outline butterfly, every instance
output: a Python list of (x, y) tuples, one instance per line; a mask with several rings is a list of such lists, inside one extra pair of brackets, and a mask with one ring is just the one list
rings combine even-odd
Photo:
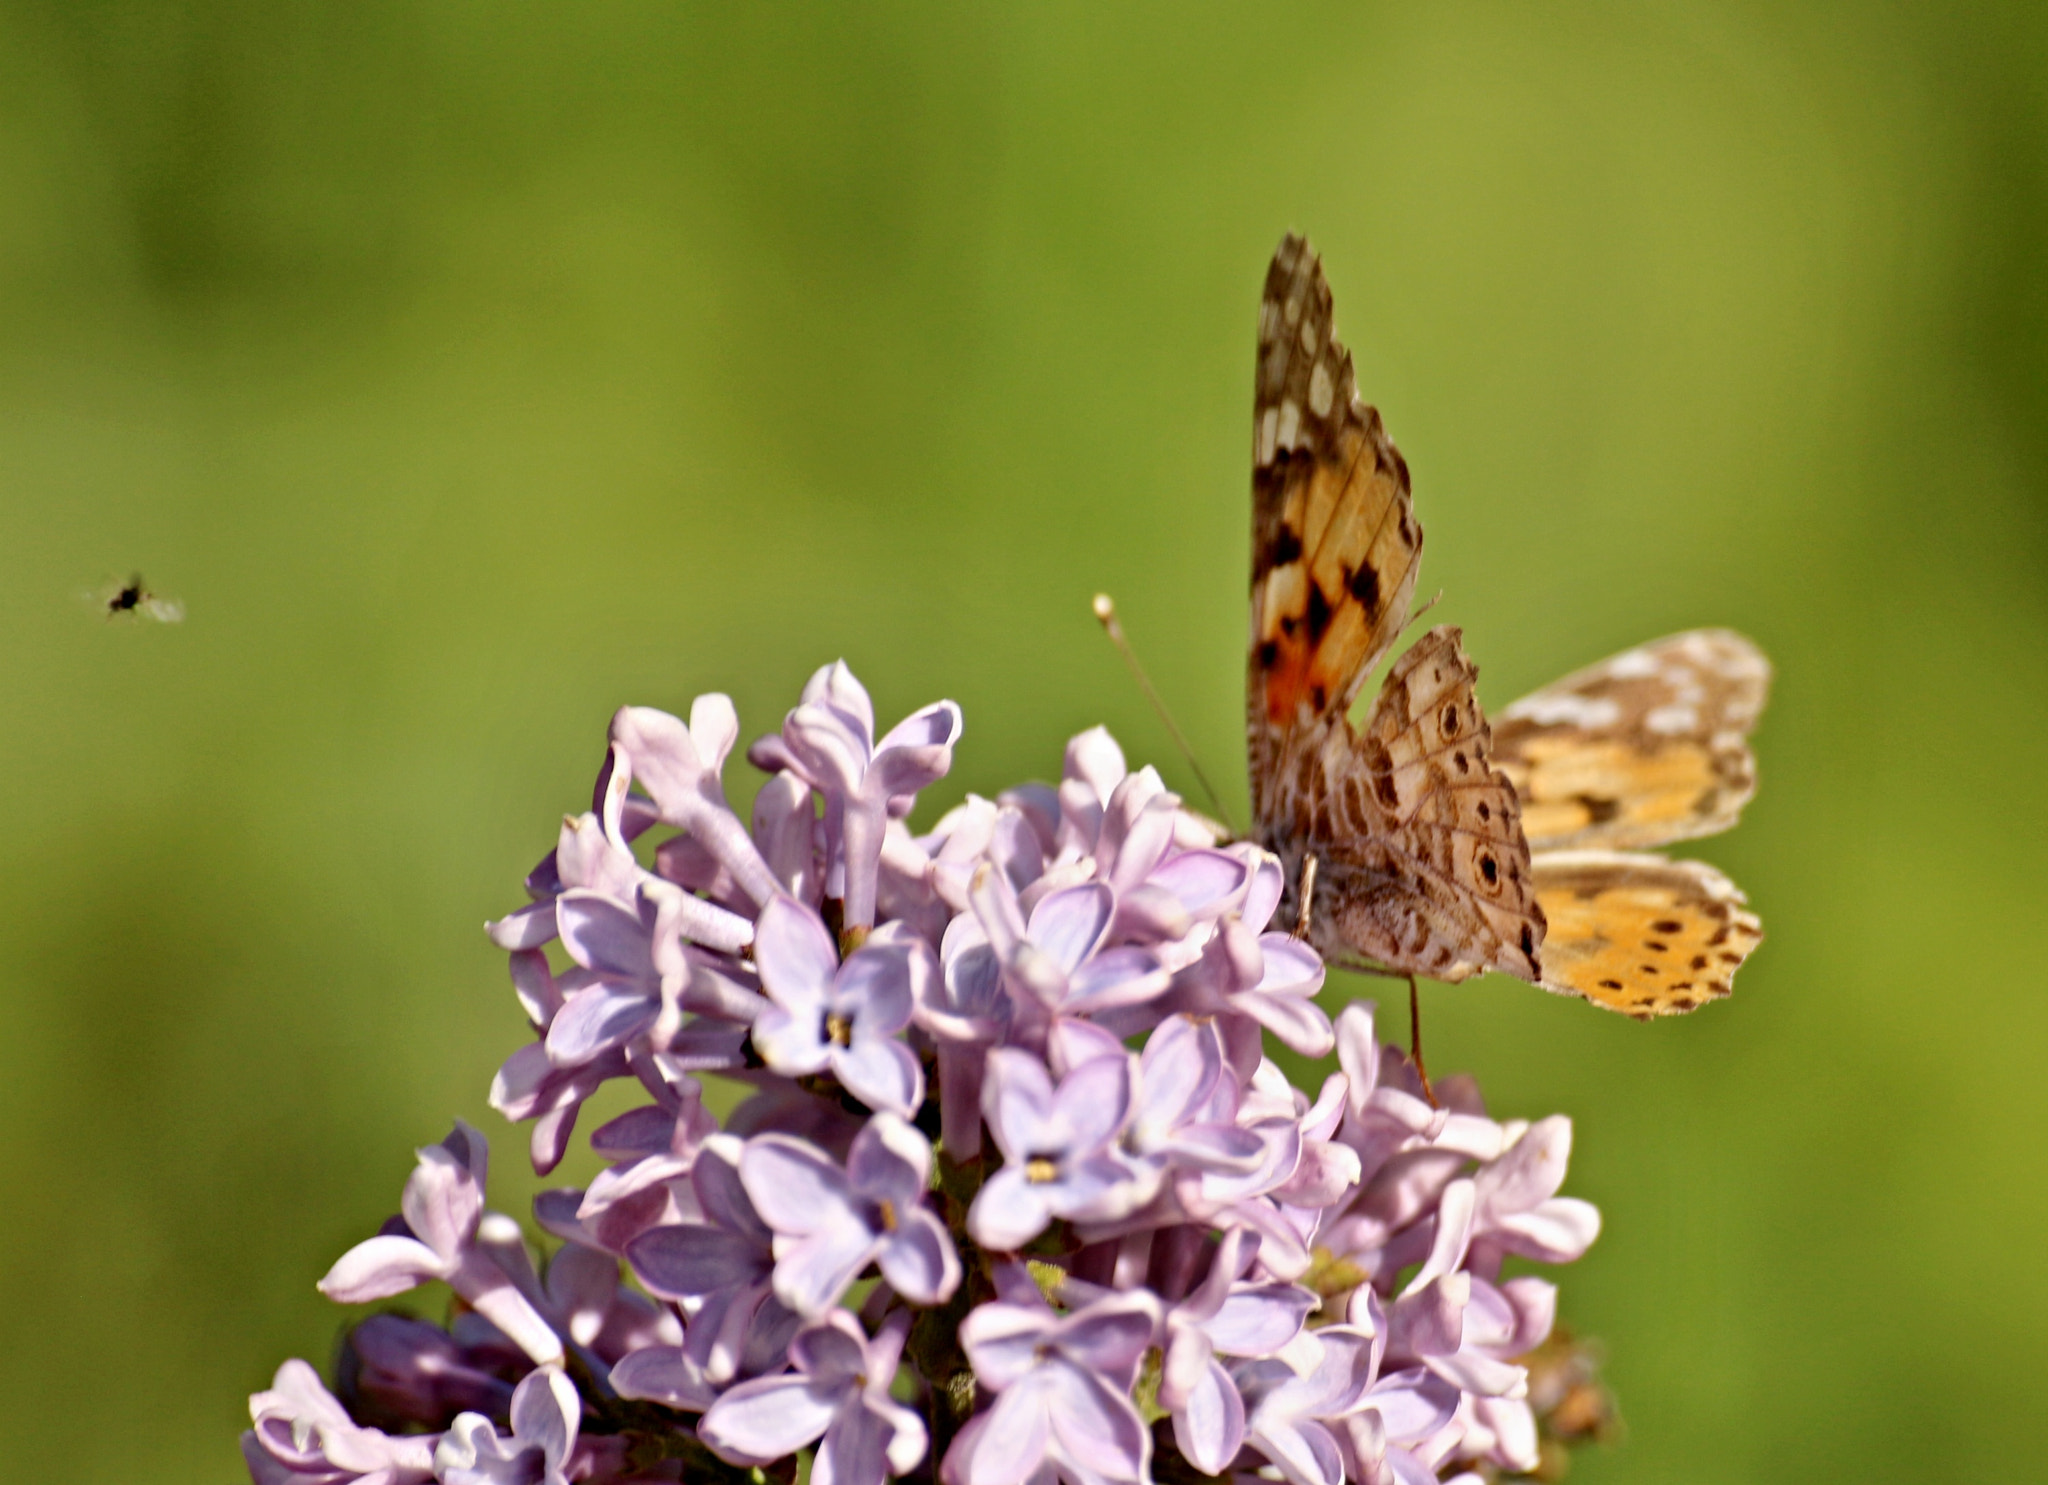
[(1281, 859), (1289, 886), (1281, 911), (1293, 913), (1332, 964), (1456, 981), (1492, 969), (1635, 1016), (1680, 1012), (1720, 994), (1761, 933), (1732, 884), (1709, 867), (1626, 850), (1726, 828), (1755, 786), (1745, 738), (1760, 709), (1768, 668), (1747, 641), (1721, 633), (1677, 636), (1567, 678), (1509, 708), (1497, 739), (1475, 696), (1476, 672), (1455, 626), (1433, 627), (1394, 661), (1359, 727), (1349, 717), (1367, 680), (1409, 624), (1423, 541), (1407, 468), (1376, 411), (1357, 397), (1352, 357), (1333, 332), (1331, 292), (1309, 243), (1289, 234), (1274, 253), (1261, 302), (1254, 404), (1251, 595), (1246, 730), (1256, 840)]

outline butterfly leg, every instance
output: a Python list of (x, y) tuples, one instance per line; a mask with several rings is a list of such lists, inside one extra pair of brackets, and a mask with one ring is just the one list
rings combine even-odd
[(1306, 941), (1310, 939), (1312, 924), (1312, 906), (1318, 866), (1318, 857), (1311, 851), (1304, 857), (1299, 885), (1297, 912), (1297, 920), (1292, 936), (1297, 940)]
[(1424, 1096), (1432, 1108), (1440, 1107), (1436, 1099), (1424, 1064), (1420, 1028), (1419, 993), (1415, 976), (1411, 973), (1404, 976), (1408, 984), (1411, 1018), (1411, 1059), (1422, 1085)]

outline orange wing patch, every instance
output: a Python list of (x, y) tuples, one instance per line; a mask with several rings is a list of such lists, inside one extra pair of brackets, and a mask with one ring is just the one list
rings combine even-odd
[(1641, 1020), (1685, 1013), (1731, 992), (1733, 976), (1763, 937), (1759, 920), (1745, 908), (1745, 897), (1727, 877), (1706, 864), (1642, 854), (1585, 851), (1539, 853), (1532, 862), (1536, 895), (1549, 926), (1542, 953), (1542, 986)]

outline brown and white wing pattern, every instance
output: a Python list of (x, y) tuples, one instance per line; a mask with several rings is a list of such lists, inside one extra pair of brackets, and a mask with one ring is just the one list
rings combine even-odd
[(1543, 986), (1639, 1019), (1685, 1013), (1731, 992), (1733, 976), (1763, 936), (1758, 918), (1746, 909), (1744, 896), (1727, 877), (1706, 864), (1645, 854), (1598, 851), (1539, 852), (1532, 863), (1536, 892), (1550, 928), (1542, 950)]
[(1339, 960), (1361, 956), (1388, 968), (1453, 981), (1490, 969), (1537, 981), (1545, 929), (1512, 785), (1490, 763), (1489, 730), (1474, 693), (1476, 669), (1463, 652), (1458, 629), (1439, 625), (1394, 663), (1361, 731), (1354, 737), (1340, 715), (1327, 732), (1309, 788), (1315, 806), (1304, 826), (1307, 849), (1319, 858), (1311, 930), (1324, 953)]
[(1407, 467), (1372, 409), (1357, 398), (1351, 356), (1333, 332), (1331, 294), (1316, 254), (1303, 238), (1284, 238), (1269, 267), (1260, 311), (1254, 405), (1252, 554), (1248, 695), (1248, 746), (1254, 810), (1264, 819), (1291, 812), (1274, 791), (1290, 773), (1282, 755), (1309, 745), (1318, 719), (1347, 711), (1371, 669), (1383, 658), (1407, 622), (1423, 536), (1414, 518)]
[(1514, 783), (1522, 805), (1524, 828), (1534, 849), (1637, 848), (1718, 833), (1732, 826), (1757, 787), (1755, 764), (1747, 739), (1764, 705), (1770, 674), (1769, 663), (1753, 643), (1729, 631), (1703, 630), (1675, 635), (1618, 654), (1523, 698), (1499, 713), (1494, 730), (1497, 763)]

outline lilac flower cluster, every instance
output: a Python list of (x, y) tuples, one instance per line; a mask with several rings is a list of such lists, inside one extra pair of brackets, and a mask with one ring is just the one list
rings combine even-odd
[[(1443, 1082), (1435, 1103), (1359, 1002), (1331, 1021), (1315, 1000), (1325, 969), (1308, 945), (1269, 926), (1284, 886), (1274, 857), (1219, 835), (1097, 728), (1070, 742), (1061, 783), (966, 800), (920, 836), (905, 825), (918, 792), (946, 774), (963, 725), (956, 705), (937, 702), (876, 738), (869, 696), (842, 663), (815, 674), (781, 728), (747, 751), (768, 777), (745, 824), (726, 803), (720, 775), (740, 729), (726, 697), (699, 697), (687, 721), (645, 708), (618, 712), (592, 803), (526, 881), (532, 903), (489, 926), (536, 1036), (500, 1069), (490, 1102), (531, 1129), (530, 1159), (544, 1175), (563, 1159), (582, 1105), (610, 1082), (639, 1086), (648, 1099), (589, 1136), (608, 1167), (584, 1188), (543, 1192), (533, 1217), (557, 1245), (543, 1267), (514, 1219), (488, 1209), (486, 1142), (466, 1124), (421, 1152), (395, 1218), (336, 1262), (319, 1287), (345, 1304), (382, 1300), (433, 1279), (456, 1295), (448, 1326), (385, 1311), (349, 1332), (332, 1392), (299, 1360), (254, 1398), (243, 1451), (257, 1485), (790, 1480), (805, 1453), (813, 1485), (876, 1485), (901, 1475), (951, 1485), (1088, 1485), (1215, 1476), (1384, 1485), (1533, 1470), (1540, 1442), (1522, 1358), (1552, 1332), (1554, 1286), (1502, 1273), (1504, 1259), (1575, 1260), (1598, 1233), (1593, 1207), (1558, 1195), (1570, 1144), (1568, 1120), (1495, 1122), (1467, 1083)], [(1337, 1059), (1312, 1099), (1264, 1053), (1266, 1032), (1301, 1057)], [(706, 1108), (705, 1074), (745, 1093), (722, 1123)], [(657, 825), (674, 831), (648, 854), (633, 843)]]

